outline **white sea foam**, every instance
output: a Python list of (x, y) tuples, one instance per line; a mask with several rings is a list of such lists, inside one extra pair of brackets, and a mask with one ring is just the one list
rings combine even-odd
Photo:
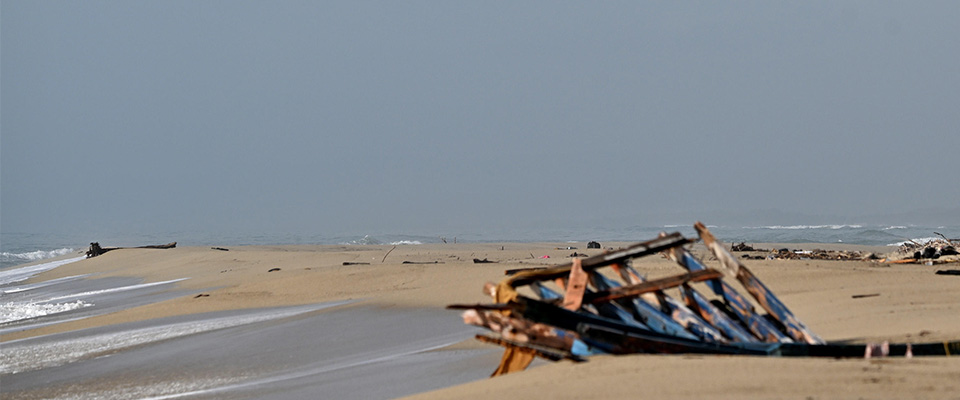
[(928, 243), (939, 240), (943, 239), (939, 237), (926, 237), (924, 238), (914, 238), (909, 240), (893, 243), (887, 244), (887, 246), (899, 246), (907, 244), (916, 244), (925, 245)]
[(383, 243), (369, 235), (365, 235), (362, 239), (354, 240), (347, 242), (342, 242), (339, 244), (346, 245), (378, 245)]
[(414, 240), (403, 240), (399, 241), (389, 243), (392, 245), (419, 245), (423, 244), (422, 242)]
[(0, 290), (0, 293), (5, 294), (10, 294), (23, 292), (58, 284), (83, 278), (89, 276), (90, 274), (84, 275), (77, 275), (40, 282), (14, 287), (8, 289)]
[(41, 250), (29, 252), (19, 253), (4, 252), (0, 253), (0, 260), (7, 261), (15, 261), (28, 262), (51, 258), (57, 257), (68, 254), (76, 250), (72, 248), (61, 248), (56, 250), (44, 251)]
[(832, 224), (830, 225), (791, 225), (787, 226), (781, 225), (764, 226), (746, 227), (742, 227), (745, 229), (758, 229), (781, 230), (795, 230), (818, 229), (831, 229), (835, 230), (847, 228), (854, 229), (858, 229), (864, 227), (861, 225), (855, 225)]
[(189, 279), (191, 278), (181, 278), (172, 280), (142, 284), (133, 285), (85, 292), (55, 297), (47, 300), (48, 301), (55, 301), (83, 297), (127, 291), (140, 289), (155, 286), (178, 282)]
[(39, 317), (41, 316), (65, 312), (81, 308), (92, 306), (92, 304), (79, 300), (74, 302), (62, 303), (36, 303), (32, 302), (26, 303), (19, 303), (15, 302), (0, 304), (0, 324), (15, 321)]
[(889, 226), (882, 229), (882, 230), (886, 231), (889, 230), (908, 229), (908, 227), (906, 226)]
[(0, 286), (21, 281), (26, 280), (35, 275), (58, 267), (67, 264), (85, 259), (86, 258), (83, 256), (78, 257), (54, 261), (26, 267), (0, 270)]
[(17, 373), (57, 366), (100, 355), (130, 347), (192, 334), (292, 316), (348, 303), (350, 300), (316, 305), (292, 307), (283, 309), (264, 310), (246, 315), (216, 318), (208, 320), (176, 323), (110, 333), (99, 334), (56, 341), (35, 343), (30, 338), (6, 342), (0, 356), (0, 374)]
[[(142, 284), (132, 285), (78, 293), (28, 301), (16, 301), (0, 303), (0, 324), (27, 319), (74, 310), (80, 308), (92, 306), (93, 304), (78, 299), (80, 298), (134, 290), (181, 281), (189, 278)], [(83, 276), (73, 276), (4, 290), (2, 294), (14, 294), (81, 278)]]

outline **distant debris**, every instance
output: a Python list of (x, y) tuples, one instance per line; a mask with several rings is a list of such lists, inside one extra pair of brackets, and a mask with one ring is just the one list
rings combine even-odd
[(588, 241), (587, 248), (590, 249), (600, 249), (601, 247), (601, 246), (598, 242), (594, 241), (590, 241), (589, 243)]
[(478, 264), (483, 263), (498, 263), (498, 261), (491, 261), (486, 258), (482, 259), (482, 260), (474, 257), (473, 262)]
[(354, 265), (370, 265), (370, 263), (368, 262), (348, 262), (346, 261), (341, 264), (345, 266)]
[(107, 252), (119, 249), (170, 249), (176, 247), (177, 242), (172, 242), (167, 244), (159, 245), (151, 245), (135, 247), (109, 247), (105, 248), (100, 246), (98, 242), (92, 242), (89, 249), (86, 253), (86, 257), (89, 258), (97, 256)]
[(281, 271), (281, 268), (273, 268), (271, 269), (270, 269), (266, 272), (272, 272)]
[(960, 244), (960, 239), (949, 239), (937, 232), (933, 232), (943, 239), (936, 239), (921, 243), (912, 240), (904, 243), (900, 246), (896, 252), (901, 258), (887, 262), (927, 264), (928, 265), (958, 261), (959, 254), (957, 248)]
[(229, 251), (229, 249), (220, 247), (212, 247), (211, 249), (215, 250), (224, 251)]
[(771, 253), (767, 258), (783, 260), (787, 259), (800, 260), (829, 260), (852, 261), (864, 261), (878, 258), (872, 253), (864, 253), (860, 251), (841, 251), (816, 249), (808, 251), (796, 249), (792, 250), (784, 248)]
[(766, 250), (759, 250), (749, 245), (747, 245), (743, 242), (740, 242), (742, 243), (732, 245), (731, 247), (731, 251), (736, 252), (758, 251), (768, 251)]
[[(925, 343), (872, 344), (827, 343), (803, 324), (749, 268), (732, 256), (704, 225), (698, 222), (694, 226), (704, 244), (720, 265), (718, 269), (710, 268), (683, 247), (694, 242), (677, 232), (619, 250), (544, 268), (506, 270), (507, 277), (498, 283), (486, 282), (482, 291), (491, 297), (492, 304), (449, 304), (448, 309), (461, 310), (464, 323), (485, 328), (491, 332), (476, 336), (479, 340), (505, 347), (505, 352), (493, 376), (524, 370), (537, 356), (552, 361), (567, 359), (579, 362), (597, 354), (704, 354), (760, 356), (853, 358), (884, 356), (947, 356), (960, 353), (960, 340)], [(647, 280), (630, 267), (632, 259), (660, 254), (674, 261), (687, 273)], [(783, 250), (784, 256), (837, 257), (838, 252)], [(706, 288), (723, 299), (711, 299), (692, 284), (706, 282)], [(852, 294), (853, 299), (878, 297), (881, 293)], [(732, 286), (734, 279), (745, 289), (744, 295)], [(672, 296), (678, 290), (683, 301)]]

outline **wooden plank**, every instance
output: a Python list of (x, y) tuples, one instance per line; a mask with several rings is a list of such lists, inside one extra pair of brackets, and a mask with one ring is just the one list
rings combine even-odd
[[(657, 253), (673, 247), (681, 246), (693, 242), (689, 239), (685, 238), (679, 233), (674, 233), (650, 241), (639, 243), (624, 249), (579, 260), (584, 271), (589, 271), (633, 258), (641, 257)], [(522, 286), (534, 281), (552, 280), (558, 278), (566, 277), (572, 267), (572, 262), (548, 268), (527, 270), (518, 272), (509, 278), (508, 284), (514, 287)]]
[(794, 315), (752, 272), (724, 248), (720, 242), (716, 239), (702, 223), (698, 222), (694, 226), (704, 243), (719, 260), (725, 269), (729, 270), (736, 278), (768, 313), (783, 325), (787, 333), (792, 339), (812, 344), (822, 344), (826, 342), (815, 334), (798, 319)]
[(701, 318), (720, 331), (730, 340), (734, 342), (755, 342), (759, 340), (736, 321), (727, 316), (727, 314), (717, 308), (708, 300), (702, 295), (686, 285), (683, 284), (681, 294), (690, 308), (699, 314)]
[(505, 339), (520, 343), (528, 343), (570, 352), (576, 339), (575, 335), (569, 332), (564, 332), (552, 326), (515, 317), (505, 316), (499, 313), (487, 310), (471, 309), (463, 312), (462, 316), (465, 323), (486, 328), (499, 334)]
[(537, 356), (552, 361), (560, 361), (565, 359), (577, 362), (585, 362), (585, 358), (568, 353), (559, 351), (558, 350), (514, 342), (501, 338), (477, 334), (475, 337), (478, 341), (498, 345), (507, 348), (514, 347), (526, 349), (533, 352)]
[(586, 288), (587, 280), (587, 276), (582, 267), (582, 260), (576, 258), (572, 263), (569, 274), (568, 283), (564, 296), (563, 304), (563, 308), (573, 311), (578, 310), (581, 306)]
[[(689, 307), (682, 302), (668, 296), (661, 291), (651, 293), (643, 294), (639, 297), (651, 305), (664, 310), (671, 318), (689, 331), (703, 340), (711, 342), (720, 342), (727, 341), (722, 332), (708, 323)], [(631, 267), (618, 264), (613, 264), (612, 269), (619, 274), (624, 281), (633, 284), (639, 284), (646, 280)]]
[(716, 279), (722, 277), (722, 272), (712, 269), (707, 269), (703, 270), (691, 272), (686, 274), (668, 277), (627, 286), (615, 287), (593, 293), (584, 297), (584, 302), (592, 304), (601, 302), (605, 302), (617, 299), (636, 297), (642, 294), (654, 292), (676, 287), (688, 282), (698, 282), (711, 279)]
[[(647, 328), (643, 323), (635, 319), (632, 313), (614, 304), (608, 303), (601, 303), (593, 305), (597, 313), (602, 316), (618, 320), (624, 323), (640, 327)], [(529, 285), (542, 300), (548, 303), (560, 305), (562, 299), (562, 295), (550, 289), (545, 287), (539, 282), (534, 282)], [(591, 295), (592, 291), (586, 290), (584, 295)], [(589, 312), (581, 307), (577, 312)], [(566, 287), (562, 282), (558, 282), (559, 287)]]
[(778, 344), (749, 343), (727, 344), (715, 342), (711, 343), (675, 337), (664, 338), (634, 333), (621, 332), (608, 328), (586, 324), (580, 327), (578, 332), (584, 340), (606, 344), (609, 352), (616, 354), (650, 353), (655, 354), (717, 354), (740, 355), (769, 355), (772, 348)]
[[(721, 296), (734, 313), (751, 333), (762, 340), (769, 342), (792, 342), (792, 339), (785, 335), (765, 318), (757, 313), (752, 304), (732, 287), (720, 279), (716, 279), (707, 282), (717, 295)], [(701, 262), (684, 249), (676, 248), (665, 252), (668, 256), (689, 271), (697, 271), (707, 269)], [(703, 299), (696, 299), (697, 305), (709, 310), (708, 302)]]
[[(619, 284), (594, 271), (591, 275), (591, 280), (596, 288), (602, 291), (588, 295), (593, 299), (592, 304), (606, 304), (610, 300), (614, 300), (623, 307), (630, 310), (635, 315), (637, 320), (654, 331), (659, 333), (692, 339), (698, 338), (686, 330), (685, 327), (676, 322), (669, 316), (663, 313), (660, 308), (655, 307), (629, 293), (618, 296), (616, 292), (624, 287), (615, 287)], [(656, 282), (653, 281), (633, 286), (641, 286), (655, 283), (651, 287), (657, 288)]]

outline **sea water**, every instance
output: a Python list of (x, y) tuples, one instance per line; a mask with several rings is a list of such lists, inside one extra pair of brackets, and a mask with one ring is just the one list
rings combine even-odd
[[(98, 241), (104, 246), (134, 246), (175, 242), (182, 246), (220, 246), (310, 244), (355, 245), (416, 245), (429, 243), (548, 242), (584, 243), (588, 241), (610, 242), (635, 242), (653, 239), (661, 232), (679, 232), (689, 237), (697, 237), (691, 224), (669, 224), (657, 226), (542, 228), (471, 231), (443, 231), (433, 234), (423, 232), (401, 233), (394, 232), (357, 235), (327, 235), (320, 233), (246, 234), (218, 234), (183, 232), (117, 235), (105, 240), (89, 238), (82, 235), (3, 233), (0, 242), (0, 324), (74, 311), (95, 306), (93, 299), (112, 294), (114, 299), (120, 291), (141, 292), (156, 292), (159, 288), (134, 282), (115, 283), (116, 287), (90, 288), (75, 287), (76, 293), (64, 292), (65, 288), (75, 284), (68, 280), (42, 283), (37, 286), (14, 285), (41, 272), (83, 259), (83, 253), (91, 241)], [(907, 241), (924, 242), (944, 236), (950, 238), (960, 238), (960, 226), (882, 225), (856, 224), (812, 224), (808, 225), (710, 225), (710, 229), (720, 240), (729, 243), (835, 243), (897, 246)], [(49, 294), (46, 298), (36, 294)]]
[[(679, 232), (690, 237), (697, 237), (691, 224), (666, 224), (668, 225), (614, 227), (604, 226), (558, 228), (495, 229), (427, 232), (377, 232), (333, 235), (322, 233), (275, 233), (221, 234), (185, 232), (116, 235), (112, 238), (93, 238), (78, 234), (44, 234), (0, 233), (0, 270), (15, 266), (73, 254), (80, 254), (88, 248), (90, 242), (98, 241), (102, 246), (138, 246), (176, 242), (181, 246), (294, 245), (303, 244), (356, 245), (413, 245), (431, 243), (551, 242), (577, 242), (598, 241), (637, 242), (653, 239), (661, 232)], [(921, 242), (939, 238), (941, 234), (949, 238), (960, 238), (960, 226), (946, 225), (808, 224), (810, 225), (707, 225), (717, 238), (728, 243), (839, 243), (882, 246), (887, 245), (895, 246), (911, 240)]]

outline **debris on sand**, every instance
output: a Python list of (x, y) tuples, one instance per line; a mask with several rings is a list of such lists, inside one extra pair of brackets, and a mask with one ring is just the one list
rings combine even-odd
[[(509, 270), (507, 278), (497, 284), (487, 282), (483, 291), (493, 298), (493, 304), (451, 305), (447, 308), (463, 310), (463, 322), (491, 330), (491, 335), (477, 335), (478, 340), (507, 348), (493, 376), (524, 370), (534, 359), (586, 361), (591, 355), (646, 353), (682, 354), (686, 353), (794, 357), (854, 357), (947, 355), (960, 353), (960, 341), (912, 344), (871, 343), (867, 344), (827, 343), (806, 326), (743, 264), (728, 251), (700, 222), (695, 226), (702, 241), (720, 264), (718, 270), (709, 267), (683, 247), (695, 241), (674, 233), (617, 250), (551, 267)], [(661, 253), (686, 270), (683, 274), (648, 281), (629, 265), (631, 260)], [(751, 297), (743, 295), (728, 282), (735, 280)], [(853, 298), (874, 297), (880, 294), (866, 293)], [(679, 300), (668, 292), (679, 293)], [(830, 259), (838, 255), (825, 252)], [(609, 276), (619, 276), (619, 282)]]

